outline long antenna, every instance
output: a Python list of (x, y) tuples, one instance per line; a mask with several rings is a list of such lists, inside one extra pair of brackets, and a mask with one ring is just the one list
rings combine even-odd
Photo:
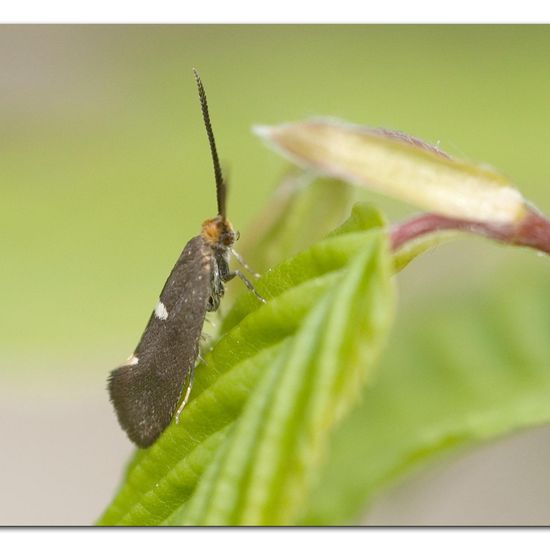
[(218, 213), (224, 220), (226, 216), (226, 185), (222, 173), (217, 151), (209, 114), (207, 101), (205, 91), (201, 80), (197, 70), (193, 68), (194, 75), (197, 85), (203, 118), (209, 142), (214, 169), (216, 186)]

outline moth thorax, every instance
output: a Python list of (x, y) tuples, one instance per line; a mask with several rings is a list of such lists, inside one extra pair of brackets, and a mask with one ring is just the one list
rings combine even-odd
[(213, 247), (220, 246), (227, 247), (231, 247), (239, 237), (239, 233), (234, 230), (230, 222), (220, 216), (216, 216), (215, 218), (209, 219), (203, 222), (201, 234), (205, 241)]

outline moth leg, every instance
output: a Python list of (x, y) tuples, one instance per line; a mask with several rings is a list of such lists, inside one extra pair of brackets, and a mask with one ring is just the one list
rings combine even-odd
[(237, 251), (232, 248), (230, 250), (232, 254), (236, 259), (254, 278), (259, 279), (260, 275), (252, 270), (250, 267), (243, 258)]
[(211, 267), (212, 271), (211, 286), (211, 293), (207, 305), (207, 312), (213, 312), (218, 310), (220, 303), (221, 299), (224, 294), (224, 288), (222, 279), (221, 279), (217, 262), (212, 258)]
[(175, 417), (175, 421), (177, 425), (179, 422), (179, 418), (188, 401), (191, 391), (193, 383), (194, 373), (194, 368), (192, 368), (189, 375), (188, 383), (185, 395), (183, 400), (181, 404), (178, 408)]
[(221, 295), (223, 295), (223, 290), (220, 294), (219, 290), (215, 290), (211, 295), (209, 298), (207, 306), (207, 312), (213, 312), (218, 310), (220, 303), (221, 299)]
[(227, 280), (232, 280), (236, 275), (254, 295), (259, 301), (263, 303), (267, 303), (265, 299), (256, 291), (253, 285), (240, 270), (236, 270), (231, 272), (230, 272)]

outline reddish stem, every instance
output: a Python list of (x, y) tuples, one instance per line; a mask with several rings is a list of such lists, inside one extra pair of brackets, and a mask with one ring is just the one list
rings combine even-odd
[(550, 255), (550, 221), (533, 209), (528, 208), (526, 215), (515, 224), (501, 224), (477, 222), (473, 221), (449, 218), (434, 214), (425, 214), (417, 216), (391, 228), (391, 244), (394, 251), (415, 238), (434, 232), (446, 230), (455, 230), (473, 233), (513, 245), (530, 247), (546, 253)]

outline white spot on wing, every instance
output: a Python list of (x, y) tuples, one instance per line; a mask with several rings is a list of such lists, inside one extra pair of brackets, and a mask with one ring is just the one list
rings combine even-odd
[(139, 360), (137, 356), (133, 354), (129, 356), (123, 365), (124, 366), (133, 366), (138, 364)]
[(155, 311), (154, 310), (155, 315), (158, 319), (165, 320), (168, 318), (168, 312), (164, 304), (160, 301), (156, 304)]

